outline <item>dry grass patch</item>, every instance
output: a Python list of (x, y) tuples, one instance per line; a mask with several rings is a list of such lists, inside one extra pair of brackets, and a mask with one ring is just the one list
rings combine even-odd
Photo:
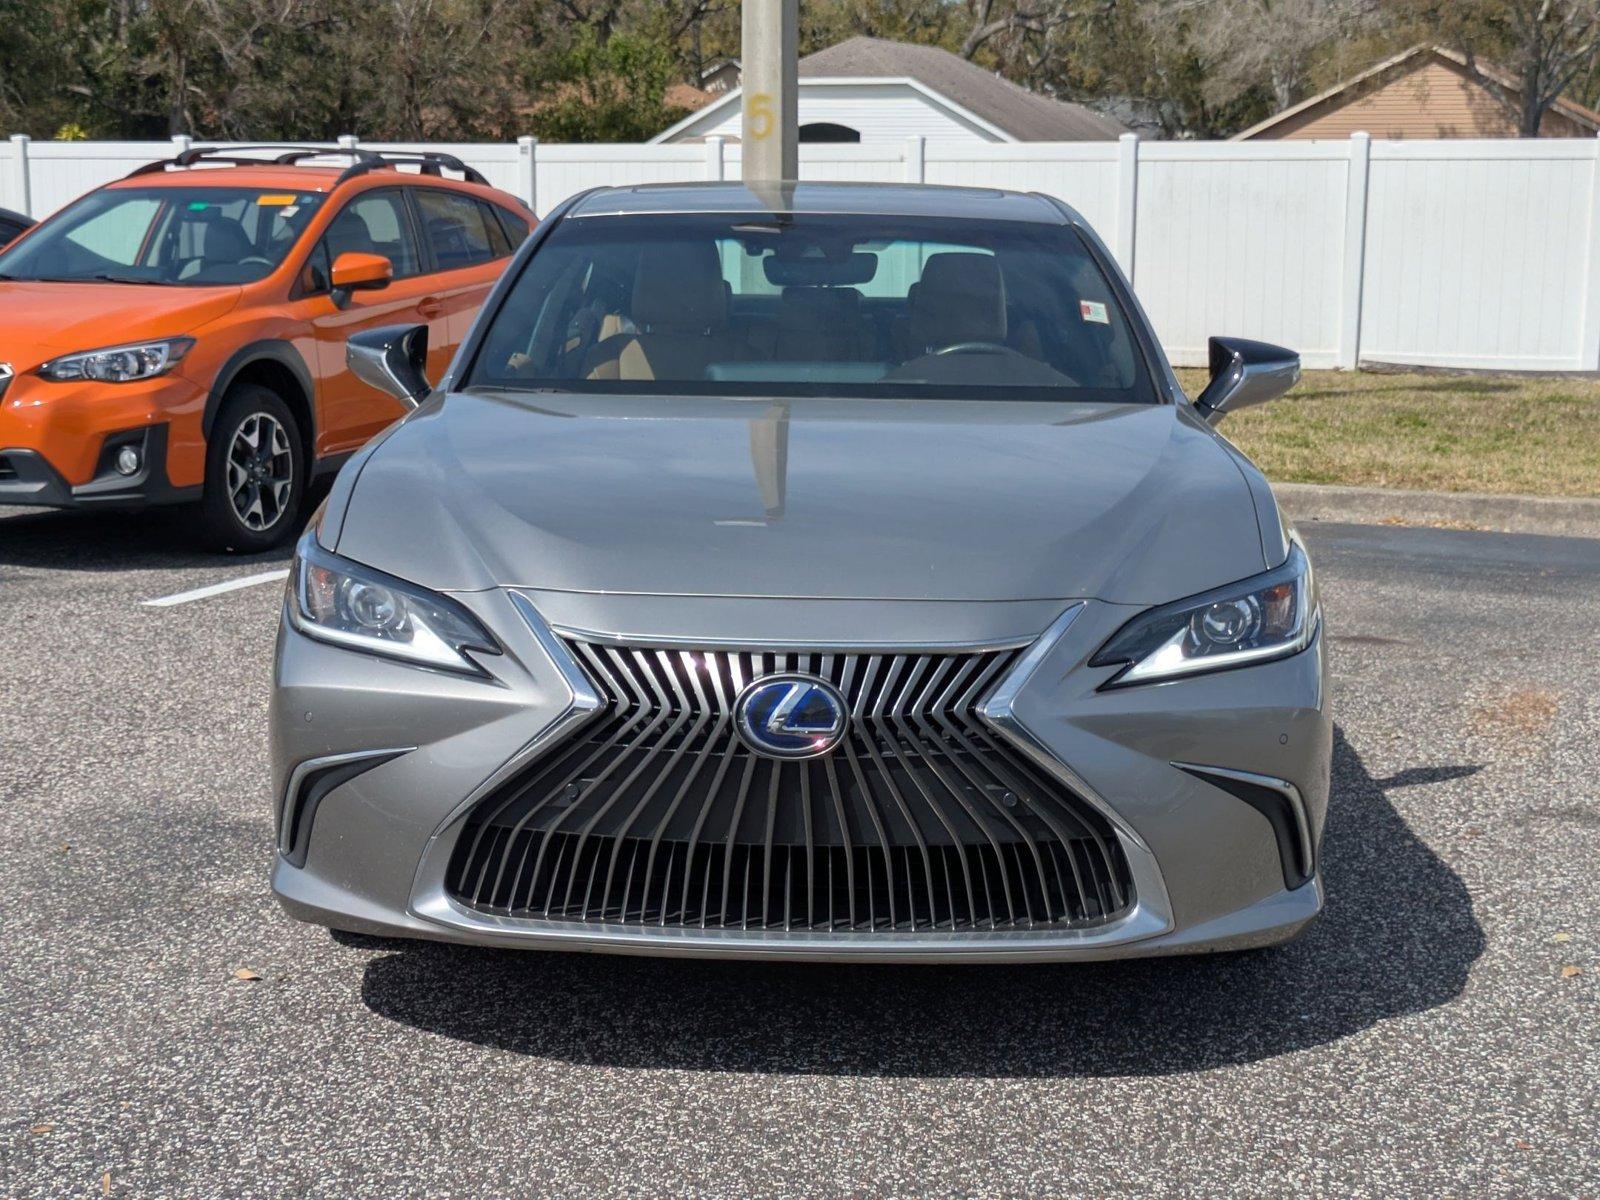
[[(1310, 372), (1286, 398), (1227, 419), (1221, 429), (1275, 480), (1425, 490), (1600, 497), (1600, 381), (1590, 379), (1376, 372)], [(1206, 383), (1204, 371), (1183, 370), (1179, 377), (1192, 396)]]

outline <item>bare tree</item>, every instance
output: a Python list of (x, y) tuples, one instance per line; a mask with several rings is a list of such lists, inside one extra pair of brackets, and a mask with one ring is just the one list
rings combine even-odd
[[(1455, 0), (1438, 11), (1447, 40), (1465, 53), (1468, 71), (1496, 100), (1524, 137), (1538, 137), (1549, 108), (1577, 81), (1593, 74), (1600, 63), (1600, 0)], [(1497, 56), (1508, 77), (1478, 62), (1479, 46)]]
[(1375, 0), (1171, 0), (1167, 7), (1188, 10), (1192, 15), (1192, 47), (1204, 70), (1206, 98), (1213, 104), (1226, 104), (1257, 87), (1267, 90), (1276, 108), (1282, 110), (1304, 98), (1313, 62), (1343, 40), (1351, 39), (1375, 20), (1382, 6)]

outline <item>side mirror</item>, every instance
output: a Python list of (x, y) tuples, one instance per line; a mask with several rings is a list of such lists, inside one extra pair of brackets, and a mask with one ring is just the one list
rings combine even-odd
[(364, 382), (398, 399), (409, 408), (416, 408), (432, 391), (425, 373), (428, 344), (428, 327), (424, 324), (386, 326), (360, 332), (347, 340), (346, 359), (351, 371)]
[(331, 266), (331, 288), (342, 291), (373, 290), (385, 288), (393, 281), (393, 269), (390, 260), (381, 255), (358, 252), (340, 253)]
[(1213, 426), (1229, 413), (1264, 403), (1283, 395), (1299, 381), (1301, 372), (1299, 356), (1293, 351), (1271, 344), (1238, 338), (1213, 337), (1209, 341), (1210, 382), (1194, 402), (1201, 415)]

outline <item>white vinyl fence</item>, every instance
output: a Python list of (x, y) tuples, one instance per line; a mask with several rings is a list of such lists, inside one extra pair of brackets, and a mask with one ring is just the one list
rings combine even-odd
[[(1051, 193), (1082, 211), (1127, 269), (1170, 355), (1178, 364), (1203, 365), (1207, 336), (1226, 332), (1298, 348), (1309, 368), (1386, 363), (1507, 370), (1600, 371), (1600, 140), (1374, 141), (1359, 133), (1347, 141), (1218, 143), (1144, 142), (973, 145), (909, 139), (904, 143), (801, 146), (801, 176), (813, 180), (905, 181), (992, 186)], [(375, 149), (447, 151), (480, 170), (493, 184), (529, 200), (541, 214), (578, 191), (597, 185), (738, 177), (740, 147), (717, 138), (690, 145), (549, 145), (525, 138), (509, 144), (361, 145)], [(175, 151), (170, 143), (32, 142), (18, 135), (0, 146), (0, 205), (44, 216), (92, 188)]]

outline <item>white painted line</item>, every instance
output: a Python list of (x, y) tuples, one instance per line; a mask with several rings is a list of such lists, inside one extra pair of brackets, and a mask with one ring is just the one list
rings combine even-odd
[(199, 600), (241, 589), (285, 580), (289, 573), (287, 569), (278, 569), (149, 600), (143, 601), (143, 606), (154, 607), (167, 607)]

